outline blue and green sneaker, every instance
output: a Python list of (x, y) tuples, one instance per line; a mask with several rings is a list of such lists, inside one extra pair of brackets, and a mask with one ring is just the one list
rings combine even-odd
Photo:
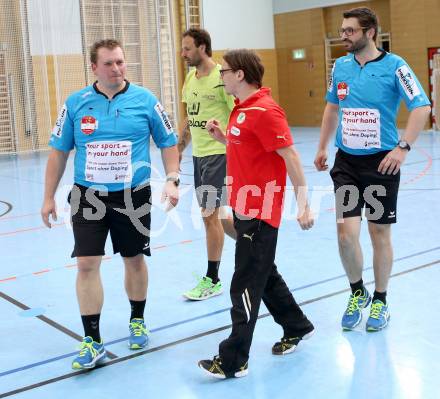
[(88, 336), (83, 339), (81, 344), (79, 353), (77, 357), (73, 360), (72, 364), (72, 368), (76, 370), (87, 369), (91, 369), (95, 367), (97, 363), (104, 359), (106, 355), (106, 352), (102, 340), (100, 343), (95, 341), (89, 336)]
[(370, 332), (379, 331), (386, 327), (390, 319), (390, 313), (387, 305), (377, 299), (373, 301), (370, 310), (370, 315), (367, 321), (366, 326), (366, 330)]
[(147, 329), (143, 319), (139, 318), (133, 318), (130, 323), (129, 328), (130, 333), (129, 342), (129, 349), (142, 349), (147, 345), (148, 341), (148, 336), (149, 332)]
[(361, 322), (362, 318), (362, 309), (369, 305), (371, 301), (371, 297), (368, 291), (365, 288), (363, 293), (360, 289), (350, 295), (346, 310), (343, 315), (341, 322), (342, 328), (345, 330), (352, 330)]

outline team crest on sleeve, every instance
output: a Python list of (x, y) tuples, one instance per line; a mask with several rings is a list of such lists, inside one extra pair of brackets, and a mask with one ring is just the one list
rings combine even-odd
[(169, 134), (173, 133), (173, 128), (170, 120), (169, 119), (167, 114), (161, 103), (157, 102), (154, 108), (156, 112), (160, 118), (164, 127), (165, 127), (167, 134)]
[(65, 120), (67, 116), (67, 108), (66, 104), (63, 104), (63, 106), (60, 111), (52, 131), (52, 135), (53, 135), (59, 138), (62, 136), (62, 132)]
[(98, 127), (98, 121), (92, 116), (84, 116), (83, 118), (82, 116), (80, 128), (83, 133), (87, 135), (89, 135), (93, 133)]
[(397, 69), (396, 72), (399, 82), (407, 96), (411, 101), (415, 97), (421, 94), (420, 90), (412, 74), (407, 65), (403, 65)]
[(343, 82), (339, 82), (337, 86), (337, 96), (339, 99), (340, 100), (344, 100), (347, 96), (349, 93), (349, 87), (347, 83)]
[(246, 114), (244, 112), (240, 112), (238, 116), (237, 117), (237, 122), (238, 124), (242, 124), (244, 122), (246, 118)]

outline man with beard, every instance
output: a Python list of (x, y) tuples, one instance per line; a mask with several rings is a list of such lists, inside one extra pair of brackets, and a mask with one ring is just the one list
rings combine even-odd
[[(430, 112), (430, 103), (419, 82), (407, 63), (400, 57), (377, 48), (375, 42), (378, 31), (377, 17), (372, 10), (362, 7), (344, 12), (340, 35), (349, 54), (336, 60), (326, 96), (327, 104), (324, 111), (319, 146), (314, 162), (318, 171), (327, 170), (327, 144), (336, 128), (335, 144), (338, 149), (334, 165), (330, 172), (334, 185), (336, 196), (337, 230), (340, 257), (349, 281), (352, 292), (341, 322), (343, 330), (353, 330), (362, 320), (362, 309), (372, 303), (366, 326), (366, 331), (378, 331), (386, 327), (390, 318), (386, 294), (393, 261), (393, 252), (391, 240), (391, 224), (396, 223), (396, 208), (401, 166), (423, 127)], [(372, 298), (362, 282), (363, 257), (359, 239), (362, 211), (364, 207), (373, 249), (373, 264), (375, 280), (375, 290)], [(402, 98), (410, 112), (406, 128), (399, 139), (396, 123), (396, 117)]]
[(224, 241), (224, 232), (234, 237), (235, 233), (231, 218), (219, 218), (220, 209), (226, 202), (224, 191), (226, 171), (225, 145), (211, 138), (206, 129), (207, 120), (213, 118), (218, 119), (223, 129), (226, 125), (234, 102), (233, 96), (226, 94), (219, 72), (221, 67), (212, 58), (211, 38), (208, 32), (202, 29), (192, 28), (183, 33), (182, 46), (182, 56), (190, 67), (195, 67), (187, 74), (182, 91), (182, 102), (186, 104), (187, 117), (184, 123), (184, 128), (179, 138), (178, 148), (181, 155), (192, 136), (192, 149), (194, 169), (194, 184), (205, 227), (208, 263), (206, 276), (201, 277), (196, 286), (182, 295), (191, 300), (203, 300), (222, 293), (222, 286), (218, 273)]

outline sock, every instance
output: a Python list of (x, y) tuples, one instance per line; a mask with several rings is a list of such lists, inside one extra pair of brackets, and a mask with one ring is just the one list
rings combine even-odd
[(85, 337), (90, 336), (93, 340), (97, 342), (101, 342), (101, 338), (100, 334), (99, 327), (100, 314), (96, 314), (94, 315), (81, 315), (82, 322), (84, 327)]
[(363, 295), (365, 293), (365, 289), (363, 284), (363, 280), (361, 278), (359, 281), (354, 283), (350, 283), (350, 285), (353, 295), (356, 291), (361, 290), (362, 292)]
[(373, 297), (373, 302), (377, 299), (386, 304), (386, 298), (387, 292), (377, 292), (375, 289)]
[(145, 299), (141, 301), (128, 300), (130, 301), (131, 308), (131, 312), (130, 321), (134, 318), (144, 319), (144, 311), (146, 303), (146, 299)]
[(220, 266), (220, 261), (209, 261), (208, 259), (208, 267), (206, 276), (212, 279), (212, 281), (215, 285), (219, 280), (218, 276), (219, 264)]

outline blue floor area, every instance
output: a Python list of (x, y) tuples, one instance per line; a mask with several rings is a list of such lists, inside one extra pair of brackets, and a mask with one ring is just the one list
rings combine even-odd
[[(348, 298), (348, 285), (338, 254), (332, 185), (328, 173), (315, 171), (313, 164), (319, 133), (317, 128), (293, 128), (294, 135), (311, 191), (311, 203), (317, 217), (314, 228), (308, 232), (301, 231), (295, 220), (296, 208), (292, 188), (288, 188), (283, 221), (280, 230), (276, 261), (280, 271), (306, 314), (315, 325), (316, 333), (310, 340), (301, 342), (293, 354), (283, 357), (271, 356), (271, 347), (283, 334), (262, 305), (254, 337), (249, 364), (249, 374), (246, 378), (222, 381), (212, 380), (197, 368), (197, 361), (217, 354), (218, 343), (230, 333), (230, 300), (228, 292), (233, 270), (234, 242), (226, 238), (220, 273), (225, 289), (224, 294), (202, 302), (188, 302), (181, 295), (195, 284), (195, 276), (204, 274), (206, 266), (205, 234), (194, 194), (191, 157), (188, 150), (183, 161), (181, 199), (177, 208), (167, 215), (158, 201), (163, 178), (159, 151), (153, 150), (152, 159), (156, 169), (152, 183), (156, 195), (152, 218), (152, 257), (147, 260), (149, 268), (149, 290), (145, 317), (151, 333), (149, 346), (141, 352), (130, 351), (127, 344), (129, 308), (123, 285), (123, 267), (119, 255), (113, 255), (109, 244), (102, 265), (105, 300), (101, 321), (101, 332), (107, 348), (113, 355), (103, 367), (86, 373), (73, 372), (69, 366), (83, 332), (75, 293), (76, 261), (70, 257), (73, 241), (65, 199), (72, 181), (72, 159), (70, 159), (57, 196), (59, 219), (50, 230), (43, 226), (39, 215), (44, 186), (44, 175), (47, 153), (0, 157), (0, 388), (0, 398), (14, 396), (21, 398), (111, 398), (126, 395), (168, 398), (203, 398), (207, 396), (269, 398), (360, 398), (433, 399), (439, 397), (437, 380), (440, 369), (439, 323), (436, 310), (440, 307), (437, 291), (440, 273), (440, 137), (438, 133), (424, 132), (409, 154), (402, 170), (398, 207), (398, 222), (393, 228), (394, 264), (388, 293), (392, 321), (387, 329), (378, 333), (365, 333), (366, 309), (363, 322), (352, 332), (342, 332), (340, 320)], [(365, 261), (364, 282), (373, 283), (372, 254), (366, 223), (363, 223), (361, 237)]]

